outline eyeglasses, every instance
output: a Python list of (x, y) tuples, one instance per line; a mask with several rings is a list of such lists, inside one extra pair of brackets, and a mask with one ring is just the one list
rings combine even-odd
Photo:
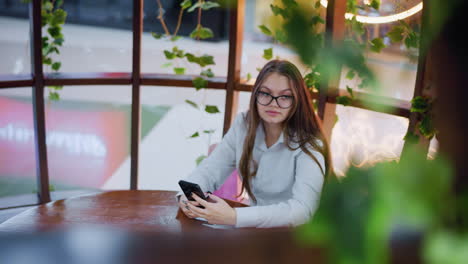
[(294, 97), (292, 96), (286, 95), (276, 96), (276, 97), (268, 93), (262, 91), (258, 91), (256, 94), (256, 101), (260, 104), (264, 106), (268, 106), (273, 100), (274, 99), (279, 107), (285, 109), (285, 108), (289, 108), (293, 105)]

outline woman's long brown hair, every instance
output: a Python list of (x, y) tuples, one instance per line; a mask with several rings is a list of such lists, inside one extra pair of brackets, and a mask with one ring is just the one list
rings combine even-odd
[[(312, 106), (312, 100), (301, 74), (295, 65), (285, 60), (271, 60), (262, 69), (259, 74), (254, 85), (250, 101), (250, 107), (246, 117), (247, 129), (247, 134), (244, 141), (243, 152), (240, 160), (239, 171), (242, 178), (242, 190), (246, 191), (251, 199), (256, 203), (256, 199), (252, 192), (251, 185), (251, 179), (256, 175), (258, 164), (253, 159), (252, 154), (255, 141), (257, 127), (261, 121), (258, 111), (256, 100), (256, 93), (262, 84), (270, 74), (275, 73), (285, 76), (289, 79), (294, 98), (294, 103), (289, 115), (283, 123), (283, 130), (285, 143), (291, 151), (300, 148), (317, 163), (322, 172), (325, 177), (331, 173), (331, 159), (329, 150), (329, 146), (322, 130), (320, 121), (317, 117)], [(323, 155), (325, 162), (325, 168), (323, 168), (317, 159), (308, 148), (312, 148)], [(296, 143), (300, 146), (296, 148), (291, 148), (291, 142)]]

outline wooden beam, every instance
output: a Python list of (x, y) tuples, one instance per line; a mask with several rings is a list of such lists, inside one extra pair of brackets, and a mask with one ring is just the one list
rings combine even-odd
[(228, 71), (226, 89), (225, 112), (224, 120), (223, 135), (226, 134), (237, 113), (238, 101), (238, 92), (236, 88), (240, 83), (241, 66), (242, 46), (244, 25), (245, 7), (245, 0), (237, 0), (236, 5), (230, 9), (230, 15), (229, 48)]
[(138, 190), (138, 179), (139, 157), (139, 151), (141, 131), (141, 89), (140, 85), (141, 79), (140, 80), (141, 68), (141, 40), (143, 24), (143, 0), (133, 0), (133, 49), (132, 72), (132, 96), (131, 129), (131, 152), (130, 156), (131, 160), (130, 175), (130, 190)]
[(41, 9), (41, 0), (33, 0), (29, 6), (30, 26), (31, 58), (31, 71), (33, 75), (33, 89), (32, 94), (35, 144), (36, 170), (38, 185), (38, 198), (40, 204), (50, 202), (48, 166), (46, 139), (45, 108), (44, 110), (44, 82), (42, 54)]
[[(431, 61), (430, 53), (432, 52), (428, 45), (428, 37), (427, 32), (430, 14), (429, 13), (429, 9), (430, 1), (424, 1), (424, 4), (422, 12), (421, 33), (420, 44), (416, 78), (415, 86), (413, 95), (413, 99), (419, 96), (428, 97), (434, 97), (432, 86), (430, 85), (432, 77), (430, 73), (431, 69), (430, 65)], [(415, 134), (419, 136), (418, 146), (427, 154), (429, 149), (430, 141), (421, 134), (417, 126), (421, 119), (421, 113), (414, 112), (409, 115), (409, 123), (407, 133)], [(406, 140), (403, 147), (401, 158), (405, 158), (405, 156), (408, 152), (410, 146), (414, 144), (410, 141)]]
[(0, 75), (0, 89), (16, 88), (21, 87), (29, 87), (33, 86), (33, 84), (32, 75), (28, 74), (22, 74), (18, 75)]
[[(330, 74), (330, 76), (337, 76), (332, 79), (324, 81), (320, 84), (321, 88), (319, 92), (318, 105), (318, 116), (323, 122), (323, 129), (328, 142), (330, 142), (332, 130), (336, 119), (336, 105), (328, 103), (328, 97), (331, 96), (336, 97), (338, 90), (340, 71)], [(326, 15), (326, 45), (335, 45), (335, 43), (343, 38), (345, 30), (345, 22), (346, 0), (330, 0), (328, 3)], [(341, 69), (341, 65), (340, 67), (337, 69)]]

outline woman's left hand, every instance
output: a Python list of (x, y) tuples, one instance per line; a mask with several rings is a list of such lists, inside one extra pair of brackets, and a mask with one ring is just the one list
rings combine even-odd
[(201, 205), (205, 207), (204, 209), (200, 208), (188, 203), (189, 208), (196, 217), (200, 217), (204, 218), (211, 224), (234, 225), (236, 224), (236, 213), (235, 209), (230, 206), (224, 200), (220, 198), (215, 195), (211, 194), (208, 196), (215, 202), (209, 202), (202, 199), (196, 195), (197, 194), (192, 193), (192, 197)]

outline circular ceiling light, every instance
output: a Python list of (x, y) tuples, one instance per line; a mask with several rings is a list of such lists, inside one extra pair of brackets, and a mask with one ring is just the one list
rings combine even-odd
[[(355, 15), (350, 13), (346, 13), (345, 16), (346, 19), (351, 19), (355, 16), (357, 21), (364, 23), (377, 24), (394, 22), (400, 20), (404, 19), (413, 15), (417, 13), (422, 10), (423, 6), (422, 2), (409, 9), (399, 13), (391, 15), (374, 17), (370, 16)], [(328, 2), (329, 1), (325, 0), (320, 0), (321, 5), (327, 8)]]

